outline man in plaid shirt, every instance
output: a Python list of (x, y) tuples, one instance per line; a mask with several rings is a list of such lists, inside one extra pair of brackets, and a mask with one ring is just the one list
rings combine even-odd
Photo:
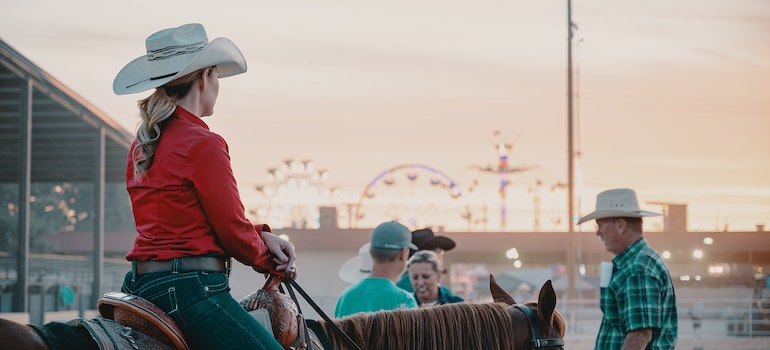
[(597, 196), (596, 211), (580, 219), (578, 225), (595, 218), (597, 226), (597, 234), (605, 245), (606, 249), (616, 255), (612, 260), (612, 273), (610, 279), (602, 278), (600, 307), (604, 314), (595, 345), (596, 350), (619, 349), (674, 349), (677, 337), (677, 314), (675, 293), (668, 269), (657, 252), (651, 248), (643, 237), (642, 217), (661, 215), (654, 213), (640, 210), (635, 192), (629, 189), (616, 189), (602, 192)]

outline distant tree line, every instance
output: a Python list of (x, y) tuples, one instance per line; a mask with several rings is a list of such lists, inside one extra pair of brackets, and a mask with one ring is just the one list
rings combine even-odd
[[(93, 231), (95, 226), (95, 187), (93, 183), (63, 182), (65, 183), (32, 183), (30, 191), (30, 251), (34, 253), (50, 253), (54, 251), (52, 236), (62, 233), (80, 231)], [(19, 185), (15, 183), (0, 183), (0, 252), (12, 252), (17, 249), (19, 224)], [(105, 188), (104, 231), (122, 231), (131, 232), (135, 231), (130, 202), (124, 183), (106, 183)]]

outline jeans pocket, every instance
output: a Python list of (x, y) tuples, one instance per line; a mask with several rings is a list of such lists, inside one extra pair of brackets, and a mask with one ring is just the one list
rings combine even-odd
[(201, 271), (198, 275), (199, 281), (207, 297), (208, 296), (215, 295), (224, 292), (229, 292), (229, 282), (228, 277), (225, 273), (217, 272), (209, 272)]
[(123, 283), (120, 290), (124, 293), (135, 295), (135, 279), (134, 274), (132, 271), (128, 271), (125, 276)]
[(196, 281), (194, 273), (188, 273), (184, 274), (171, 274), (167, 275), (159, 274), (151, 274), (140, 276), (134, 285), (130, 286), (126, 289), (135, 295), (139, 296), (157, 306), (171, 317), (178, 323), (183, 323), (184, 321), (181, 316), (180, 310), (184, 308), (185, 297), (183, 295), (187, 285)]
[(161, 308), (164, 311), (171, 316), (175, 312), (179, 311), (179, 302), (177, 296), (176, 287), (170, 286), (165, 288), (153, 290), (153, 291), (142, 296), (145, 299)]
[(192, 271), (178, 274), (166, 273), (157, 273), (142, 275), (134, 282), (128, 280), (124, 284), (124, 289), (132, 294), (137, 295), (156, 305), (170, 316), (181, 326), (187, 325), (186, 319), (193, 323), (195, 321), (188, 316), (188, 308), (210, 297), (223, 293), (227, 293), (230, 289), (227, 274), (220, 272)]

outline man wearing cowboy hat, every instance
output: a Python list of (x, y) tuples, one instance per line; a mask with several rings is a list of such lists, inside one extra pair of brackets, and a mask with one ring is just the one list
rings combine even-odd
[(675, 292), (668, 269), (659, 254), (651, 248), (643, 237), (642, 218), (661, 214), (640, 210), (635, 192), (630, 189), (614, 189), (598, 193), (595, 211), (578, 220), (578, 225), (594, 218), (597, 226), (597, 235), (603, 242), (607, 250), (615, 255), (612, 261), (612, 273), (607, 284), (602, 283), (601, 289), (600, 308), (604, 314), (594, 349), (674, 349), (677, 338), (677, 314)]
[(411, 294), (397, 287), (395, 282), (405, 269), (410, 250), (418, 248), (411, 241), (411, 233), (407, 227), (395, 221), (389, 221), (378, 225), (372, 232), (370, 243), (359, 249), (359, 256), (344, 264), (339, 273), (340, 277), (347, 281), (356, 283), (346, 289), (338, 299), (335, 309), (335, 317), (339, 318), (361, 312), (375, 312), (383, 310), (404, 309), (417, 308), (417, 302)]
[[(410, 257), (420, 250), (430, 250), (435, 252), (441, 261), (443, 267), (443, 256), (444, 252), (454, 249), (456, 244), (451, 238), (444, 236), (436, 236), (430, 227), (412, 231), (412, 242), (417, 248), (417, 250), (410, 251)], [(442, 284), (439, 284), (439, 299), (444, 303), (452, 303), (465, 301), (462, 297), (454, 295), (451, 290)], [(398, 281), (396, 285), (410, 293), (415, 293), (408, 273), (404, 273)]]

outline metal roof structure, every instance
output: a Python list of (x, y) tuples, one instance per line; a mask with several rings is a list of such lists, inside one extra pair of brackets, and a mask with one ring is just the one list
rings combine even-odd
[[(19, 165), (24, 157), (21, 149), (27, 140), (31, 148), (31, 182), (77, 181), (95, 181), (98, 173), (94, 170), (98, 163), (97, 155), (100, 147), (105, 147), (105, 182), (124, 182), (125, 157), (133, 136), (105, 114), (24, 57), (0, 39), (0, 182), (20, 182)], [(30, 128), (28, 136), (25, 128)]]
[(15, 311), (23, 312), (27, 310), (27, 300), (30, 221), (29, 215), (30, 187), (35, 183), (80, 182), (93, 183), (96, 195), (94, 242), (94, 291), (99, 292), (103, 261), (104, 213), (104, 191), (105, 183), (125, 182), (125, 161), (133, 136), (116, 122), (0, 39), (0, 183), (18, 184), (19, 191), (18, 236), (16, 294), (25, 296), (14, 299)]

